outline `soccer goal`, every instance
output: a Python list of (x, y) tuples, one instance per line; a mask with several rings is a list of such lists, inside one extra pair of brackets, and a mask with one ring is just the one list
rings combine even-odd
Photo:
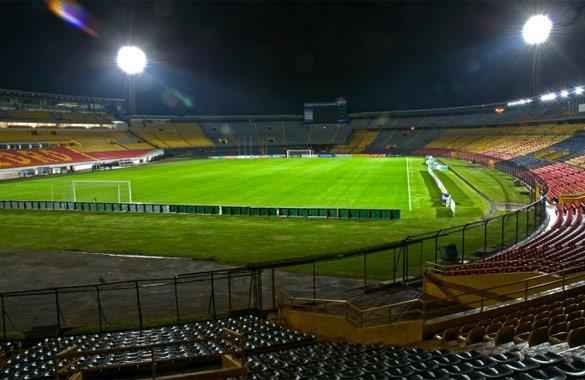
[(289, 158), (310, 158), (314, 157), (314, 153), (313, 150), (309, 149), (292, 149), (290, 150), (286, 150), (286, 157)]
[(132, 203), (132, 188), (131, 181), (117, 181), (95, 180), (80, 180), (76, 181), (71, 181), (71, 187), (72, 197), (74, 202), (107, 202), (128, 203)]

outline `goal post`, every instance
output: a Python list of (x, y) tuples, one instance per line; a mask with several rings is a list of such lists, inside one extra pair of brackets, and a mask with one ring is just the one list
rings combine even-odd
[(74, 202), (105, 202), (128, 203), (132, 203), (132, 183), (128, 180), (118, 180), (114, 181), (104, 180), (77, 180), (71, 182), (71, 189), (72, 197)]
[(310, 158), (314, 157), (314, 153), (312, 149), (287, 149), (286, 152), (286, 158)]

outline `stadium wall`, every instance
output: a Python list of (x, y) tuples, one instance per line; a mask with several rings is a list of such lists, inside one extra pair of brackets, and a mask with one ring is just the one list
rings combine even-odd
[(103, 212), (142, 213), (165, 214), (172, 213), (210, 215), (243, 216), (264, 216), (339, 219), (384, 220), (396, 220), (400, 218), (400, 210), (394, 209), (364, 209), (330, 208), (255, 207), (241, 206), (193, 205), (161, 204), (135, 203), (76, 202), (66, 201), (24, 201), (0, 200), (0, 209), (62, 211)]
[(348, 321), (344, 316), (300, 310), (296, 310), (292, 307), (282, 306), (279, 311), (287, 326), (299, 331), (309, 331), (322, 337), (327, 339), (348, 341), (355, 344), (386, 344), (400, 346), (412, 344), (421, 341), (423, 337), (423, 320), (414, 320), (393, 322), (392, 324), (384, 324), (379, 326), (363, 327), (357, 327)]
[[(106, 165), (114, 163), (120, 163), (124, 166), (134, 166), (144, 164), (163, 156), (164, 151), (157, 149), (155, 150), (146, 151), (100, 152), (89, 154), (84, 153), (71, 155), (72, 151), (61, 153), (56, 152), (52, 153), (44, 153), (40, 151), (32, 152), (25, 152), (27, 157), (35, 159), (26, 159), (25, 155), (19, 162), (22, 164), (0, 170), (0, 180), (17, 179), (17, 178), (48, 175), (56, 175), (65, 174), (69, 172), (77, 173), (91, 170), (97, 165)], [(0, 162), (7, 153), (0, 152)]]

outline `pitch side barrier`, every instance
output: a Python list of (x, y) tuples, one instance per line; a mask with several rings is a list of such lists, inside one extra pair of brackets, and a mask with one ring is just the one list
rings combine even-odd
[(223, 206), (195, 205), (157, 204), (137, 203), (76, 202), (66, 201), (29, 201), (1, 200), (0, 209), (21, 210), (70, 211), (103, 213), (136, 213), (159, 214), (189, 214), (210, 215), (283, 217), (366, 220), (395, 220), (400, 219), (400, 209), (365, 209), (343, 208), (310, 208), (276, 207)]

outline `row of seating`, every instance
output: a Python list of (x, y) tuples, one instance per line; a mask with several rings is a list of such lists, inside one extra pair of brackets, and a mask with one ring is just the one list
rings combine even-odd
[(583, 206), (571, 205), (567, 207), (558, 206), (556, 210), (557, 216), (556, 222), (546, 231), (539, 236), (523, 244), (471, 263), (451, 266), (444, 273), (448, 275), (472, 275), (492, 273), (517, 272), (538, 272), (551, 273), (562, 272), (566, 274), (574, 273), (585, 269), (584, 252), (585, 254), (585, 210)]
[[(343, 124), (321, 125), (306, 125), (301, 121), (258, 121), (194, 122), (182, 122), (151, 120), (132, 120), (130, 127), (131, 132), (155, 146), (162, 148), (211, 148), (215, 146), (222, 146), (233, 147), (244, 146), (250, 149), (266, 147), (283, 147), (332, 146), (346, 143), (352, 130), (350, 126)], [(370, 143), (375, 136), (362, 142), (361, 152)]]
[(148, 142), (160, 148), (175, 148), (198, 147), (210, 147), (214, 145), (212, 141), (205, 135), (198, 124), (194, 122), (192, 123), (152, 123), (141, 125), (133, 124), (130, 129), (135, 135)]
[(103, 160), (110, 160), (125, 159), (141, 157), (148, 153), (151, 150), (132, 150), (84, 153), (71, 148), (61, 147), (46, 149), (22, 150), (4, 150), (0, 151), (0, 169), (34, 167), (52, 165), (70, 165), (85, 162), (91, 162)]
[(585, 192), (585, 169), (569, 165), (565, 163), (556, 163), (532, 169), (533, 172), (541, 178), (548, 184), (549, 188), (548, 198), (551, 200), (558, 199), (561, 195), (570, 194), (581, 193)]
[(516, 158), (515, 161), (528, 167), (535, 167), (547, 165), (553, 162), (563, 161), (573, 165), (579, 166), (584, 163), (582, 158), (585, 153), (585, 133), (583, 133), (584, 124), (574, 124), (578, 129), (574, 135), (567, 139), (530, 154)]
[(0, 143), (16, 145), (37, 144), (55, 145), (69, 147), (73, 147), (77, 150), (83, 152), (110, 151), (117, 151), (143, 149), (153, 149), (151, 145), (123, 131), (114, 130), (107, 128), (78, 129), (66, 128), (51, 129), (43, 128), (2, 128), (0, 131)]
[(448, 129), (437, 139), (427, 144), (425, 148), (434, 148), (465, 151), (487, 155), (497, 159), (506, 160), (536, 152), (570, 138), (579, 127), (571, 125), (572, 126), (548, 126), (526, 127), (510, 127), (463, 129)]
[(549, 380), (582, 379), (585, 374), (585, 363), (582, 359), (565, 357), (551, 353), (545, 353), (532, 355), (516, 352), (491, 355), (483, 355), (475, 351), (461, 352), (435, 351), (429, 352), (416, 348), (410, 349), (369, 345), (356, 345), (324, 343), (294, 349), (252, 356), (247, 363), (250, 373), (248, 378), (253, 380), (276, 379), (325, 379), (338, 380), (353, 379), (438, 380), (473, 380), (494, 379)]
[[(79, 370), (90, 369), (99, 372), (100, 368), (108, 369), (130, 365), (138, 367), (142, 364), (150, 364), (154, 354), (158, 365), (164, 362), (188, 359), (202, 359), (216, 357), (225, 351), (226, 345), (222, 332), (227, 328), (245, 337), (244, 350), (251, 352), (312, 342), (314, 338), (308, 335), (283, 328), (275, 324), (255, 316), (246, 316), (157, 328), (140, 331), (131, 331), (52, 338), (47, 338), (28, 349), (13, 355), (8, 359), (6, 368), (0, 370), (0, 380), (45, 379), (54, 378), (56, 370), (66, 367), (72, 372)], [(81, 354), (71, 361), (65, 362), (57, 359), (55, 355), (69, 348)]]
[(352, 134), (348, 143), (343, 145), (339, 145), (334, 148), (332, 152), (344, 154), (351, 153), (361, 153), (365, 152), (369, 145), (373, 143), (377, 136), (379, 132), (378, 130), (370, 130), (365, 129), (361, 130), (354, 130)]
[(518, 344), (526, 343), (530, 346), (539, 345), (546, 342), (557, 344), (567, 342), (569, 347), (573, 347), (585, 345), (585, 294), (577, 297), (568, 297), (561, 301), (534, 303), (527, 307), (522, 307), (517, 310), (493, 317), (477, 318), (472, 322), (447, 328), (441, 333), (434, 336), (444, 346), (460, 345), (465, 346), (488, 342), (499, 345), (511, 342)]
[(111, 124), (113, 120), (113, 115), (103, 112), (72, 112), (28, 111), (0, 111), (0, 121), (28, 122), (47, 123), (62, 123), (85, 124)]

